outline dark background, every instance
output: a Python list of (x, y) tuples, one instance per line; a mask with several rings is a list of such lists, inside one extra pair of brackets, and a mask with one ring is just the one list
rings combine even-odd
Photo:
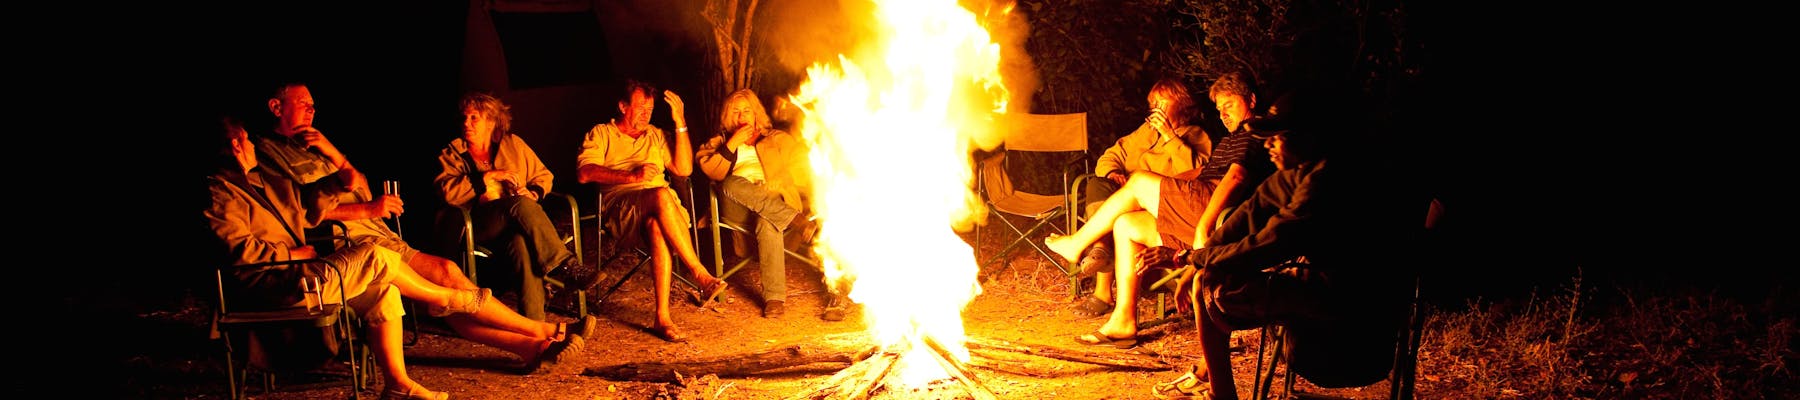
[[(464, 72), (466, 4), (326, 2), (305, 4), (106, 6), (24, 38), (26, 72), (14, 77), (33, 90), (18, 101), (49, 105), (24, 109), (46, 113), (18, 116), (17, 138), (48, 137), (51, 142), (14, 150), (15, 157), (52, 160), (20, 171), (21, 182), (62, 182), (69, 188), (66, 214), (27, 216), (47, 228), (43, 246), (75, 261), (20, 267), (28, 290), (54, 296), (53, 306), (31, 308), (59, 321), (82, 320), (90, 290), (170, 295), (186, 289), (196, 269), (192, 230), (200, 226), (201, 178), (215, 165), (206, 134), (219, 111), (263, 118), (270, 85), (285, 78), (308, 81), (318, 104), (317, 124), (372, 180), (399, 179), (408, 202), (407, 227), (426, 227), (439, 204), (430, 189), (437, 151), (460, 133), (456, 96), (471, 86)], [(1719, 288), (1753, 295), (1794, 281), (1791, 263), (1780, 255), (1792, 220), (1786, 194), (1789, 179), (1738, 177), (1767, 168), (1760, 160), (1739, 160), (1742, 134), (1689, 122), (1705, 112), (1671, 103), (1714, 100), (1661, 89), (1718, 75), (1671, 74), (1639, 80), (1644, 68), (1615, 60), (1655, 37), (1616, 33), (1600, 36), (1552, 33), (1578, 16), (1545, 17), (1542, 23), (1465, 10), (1438, 9), (1420, 19), (1436, 33), (1427, 104), (1420, 107), (1418, 151), (1432, 152), (1433, 187), (1452, 205), (1447, 248), (1455, 263), (1442, 266), (1441, 296), (1447, 299), (1512, 296), (1567, 283), (1578, 271), (1587, 278), (1667, 288)], [(697, 101), (707, 34), (697, 29), (697, 3), (603, 1), (609, 20), (590, 28), (519, 32), (540, 41), (570, 40), (509, 54), (541, 61), (513, 62), (512, 90), (523, 91), (559, 83), (585, 88), (561, 95), (594, 106), (588, 116), (561, 115), (554, 125), (579, 129), (521, 132), (547, 162), (571, 164), (584, 127), (615, 117), (618, 78), (638, 77), (685, 94), (693, 117), (717, 108)], [(577, 191), (571, 167), (552, 164), (559, 187)], [(659, 102), (655, 124), (672, 129), (666, 106)], [(1538, 26), (1507, 36), (1494, 36), (1496, 28)], [(1135, 92), (1102, 95), (1137, 102), (1143, 93)], [(497, 25), (530, 26), (532, 21), (495, 19)], [(604, 49), (606, 54), (558, 52), (570, 49)]]

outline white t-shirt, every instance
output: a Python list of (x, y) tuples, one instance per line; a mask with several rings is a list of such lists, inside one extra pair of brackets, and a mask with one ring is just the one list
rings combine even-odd
[(754, 183), (760, 183), (765, 180), (765, 176), (758, 155), (754, 146), (747, 144), (736, 147), (737, 159), (732, 170), (732, 175), (739, 176), (747, 179)]

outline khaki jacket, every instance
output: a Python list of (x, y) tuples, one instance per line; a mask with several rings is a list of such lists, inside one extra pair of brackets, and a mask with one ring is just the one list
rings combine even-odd
[[(781, 195), (784, 201), (797, 209), (805, 209), (806, 199), (811, 197), (811, 175), (808, 147), (793, 135), (781, 130), (769, 129), (755, 146), (766, 179), (765, 186), (770, 190)], [(710, 139), (696, 151), (696, 158), (704, 175), (716, 182), (725, 179), (731, 172), (737, 157), (734, 151), (721, 148), (728, 138), (728, 134), (719, 134)]]

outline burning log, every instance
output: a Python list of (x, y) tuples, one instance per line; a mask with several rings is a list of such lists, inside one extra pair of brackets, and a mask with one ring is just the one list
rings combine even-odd
[(865, 360), (856, 363), (838, 372), (825, 381), (798, 395), (788, 398), (788, 400), (815, 400), (831, 398), (866, 399), (878, 384), (882, 382), (903, 354), (899, 352), (880, 352)]
[(979, 400), (997, 400), (997, 397), (960, 362), (932, 336), (924, 336), (923, 341), (931, 351), (934, 357), (958, 382), (962, 383), (972, 396)]

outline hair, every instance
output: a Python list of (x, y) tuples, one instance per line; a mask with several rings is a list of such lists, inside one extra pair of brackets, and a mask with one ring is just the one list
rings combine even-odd
[(305, 83), (300, 81), (282, 81), (274, 86), (270, 94), (269, 99), (285, 100), (284, 96), (286, 95), (289, 89), (297, 87), (305, 87), (310, 86)]
[(1209, 89), (1209, 98), (1214, 98), (1223, 94), (1228, 94), (1237, 95), (1248, 101), (1252, 99), (1256, 91), (1254, 84), (1243, 72), (1231, 72), (1223, 75), (1216, 79)]
[(459, 110), (476, 110), (495, 122), (494, 136), (509, 134), (511, 121), (510, 107), (498, 98), (488, 93), (479, 91), (465, 94), (461, 100)]
[(214, 153), (215, 167), (232, 169), (239, 167), (234, 150), (233, 142), (236, 132), (245, 129), (241, 120), (231, 114), (219, 114), (213, 124), (213, 130), (208, 141), (213, 145)]
[(723, 126), (730, 118), (731, 112), (731, 104), (735, 101), (742, 99), (748, 102), (754, 114), (752, 124), (759, 129), (771, 129), (773, 124), (769, 115), (759, 98), (753, 90), (747, 88), (732, 92), (724, 101), (719, 121), (721, 125), (721, 135), (727, 135), (731, 133), (723, 131), (730, 128)]
[(1162, 93), (1173, 101), (1172, 108), (1173, 115), (1169, 116), (1173, 126), (1186, 126), (1192, 119), (1197, 107), (1185, 83), (1178, 79), (1170, 77), (1165, 77), (1157, 81), (1150, 89), (1149, 96), (1153, 96), (1158, 93)]
[(654, 85), (647, 82), (635, 79), (627, 79), (623, 87), (623, 91), (619, 98), (621, 103), (629, 103), (631, 99), (632, 95), (640, 91), (653, 99), (657, 91)]

